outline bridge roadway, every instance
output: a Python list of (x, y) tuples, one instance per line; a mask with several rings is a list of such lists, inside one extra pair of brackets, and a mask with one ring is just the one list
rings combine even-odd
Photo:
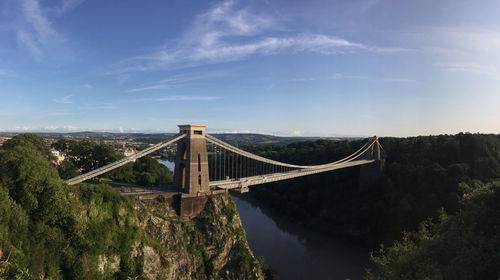
[(343, 162), (338, 164), (321, 167), (314, 169), (301, 169), (280, 173), (275, 173), (271, 174), (254, 176), (250, 177), (245, 177), (238, 180), (227, 180), (211, 181), (209, 184), (212, 189), (232, 189), (241, 188), (242, 192), (248, 191), (248, 186), (278, 181), (310, 175), (343, 168), (367, 164), (374, 162), (376, 160), (357, 160), (353, 161)]
[[(248, 191), (248, 186), (273, 182), (295, 178), (343, 168), (367, 164), (374, 162), (374, 160), (358, 160), (312, 170), (310, 169), (300, 169), (287, 172), (262, 175), (241, 178), (238, 180), (223, 180), (210, 182), (210, 193), (213, 194), (224, 192), (226, 192), (230, 189), (236, 189), (240, 188), (242, 192)], [(142, 199), (152, 199), (160, 195), (167, 197), (181, 194), (177, 186), (173, 184), (165, 186), (159, 187), (113, 187), (115, 190), (120, 191), (121, 194), (127, 196), (133, 196)]]
[[(240, 178), (239, 180), (222, 180), (210, 182), (211, 194), (225, 192), (230, 189), (236, 189), (241, 188), (242, 193), (243, 192), (247, 191), (249, 186), (273, 182), (290, 179), (333, 170), (367, 164), (374, 162), (374, 160), (357, 160), (336, 165), (312, 170), (308, 169), (306, 170), (302, 169), (286, 172)], [(176, 185), (171, 185), (160, 187), (114, 187), (115, 190), (120, 191), (122, 195), (138, 197), (144, 199), (153, 198), (159, 195), (163, 195), (167, 197), (181, 193)]]
[[(165, 198), (171, 197), (177, 195), (182, 195), (183, 197), (190, 196), (197, 196), (202, 194), (189, 195), (181, 192), (177, 186), (173, 184), (165, 186), (159, 187), (112, 187), (117, 191), (119, 191), (122, 195), (127, 196), (136, 197), (140, 199), (153, 199), (160, 195), (167, 197)], [(228, 191), (228, 189), (218, 189), (213, 187), (208, 194), (212, 194), (223, 193)]]

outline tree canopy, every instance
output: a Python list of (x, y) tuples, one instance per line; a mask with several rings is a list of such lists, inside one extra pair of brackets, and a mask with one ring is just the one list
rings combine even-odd
[[(68, 179), (76, 176), (80, 173), (85, 173), (115, 161), (121, 158), (110, 145), (100, 144), (90, 141), (78, 141), (62, 139), (52, 145), (54, 148), (67, 153), (67, 158), (60, 165), (58, 169), (60, 177), (64, 179)], [(173, 181), (172, 174), (167, 167), (159, 163), (153, 158), (147, 156), (137, 160), (133, 163), (129, 163), (106, 174), (102, 175), (102, 177), (108, 178), (114, 181), (134, 184), (142, 186), (155, 186)]]
[[(118, 255), (124, 260), (123, 271), (116, 275), (116, 279), (125, 279), (130, 276), (142, 275), (142, 271), (136, 265), (137, 260), (130, 257), (131, 244), (140, 237), (137, 225), (129, 223), (130, 215), (134, 215), (133, 204), (129, 199), (112, 190), (109, 186), (92, 186), (68, 187), (59, 177), (57, 171), (49, 160), (50, 151), (48, 146), (38, 135), (17, 135), (0, 148), (0, 250), (9, 255), (9, 265), (0, 268), (0, 278), (13, 279), (99, 279), (97, 260), (99, 255), (112, 254)], [(87, 215), (88, 205), (92, 205), (96, 215)], [(121, 209), (127, 210), (121, 213)]]

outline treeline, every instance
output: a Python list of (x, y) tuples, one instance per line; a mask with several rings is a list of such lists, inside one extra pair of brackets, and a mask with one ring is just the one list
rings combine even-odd
[(460, 210), (451, 216), (442, 211), (438, 218), (422, 222), (417, 230), (404, 233), (402, 238), (394, 243), (389, 247), (384, 247), (371, 254), (371, 259), (375, 265), (375, 270), (369, 271), (366, 276), (366, 280), (407, 279), (448, 279), (452, 280), (485, 279), (498, 279), (500, 275), (500, 260), (499, 256), (500, 242), (500, 179), (486, 184), (477, 183), (474, 189), (460, 201)]
[[(53, 148), (66, 153), (67, 157), (60, 165), (58, 169), (61, 178), (66, 179), (74, 177), (81, 173), (85, 173), (115, 161), (119, 160), (122, 156), (118, 155), (111, 146), (104, 144), (100, 144), (90, 141), (78, 141), (62, 139), (52, 145)], [(173, 180), (172, 174), (167, 167), (159, 163), (153, 158), (147, 156), (137, 160), (133, 163), (129, 163), (106, 174), (101, 176), (113, 180), (113, 181), (134, 184), (142, 186), (156, 186), (172, 182)]]
[[(299, 178), (295, 180), (264, 185), (251, 189), (250, 195), (262, 201), (268, 209), (290, 220), (324, 232), (336, 232), (347, 229), (351, 233), (358, 233), (371, 249), (380, 245), (391, 246), (394, 240), (401, 239), (403, 232), (417, 231), (416, 235), (429, 234), (418, 230), (423, 221), (434, 221), (432, 231), (439, 233), (431, 236), (454, 236), (454, 232), (462, 230), (474, 235), (469, 238), (480, 243), (482, 236), (491, 236), (487, 251), (483, 245), (476, 252), (457, 249), (468, 241), (455, 239), (457, 248), (453, 251), (466, 260), (476, 257), (496, 259), (492, 261), (484, 262), (482, 266), (475, 266), (473, 262), (459, 262), (455, 264), (435, 259), (435, 267), (425, 272), (432, 279), (443, 279), (434, 277), (430, 271), (442, 270), (445, 279), (471, 279), (475, 277), (448, 277), (450, 269), (459, 265), (469, 265), (457, 271), (466, 270), (470, 273), (461, 275), (489, 275), (485, 279), (497, 279), (500, 265), (492, 250), (500, 251), (499, 245), (492, 240), (499, 240), (498, 231), (490, 232), (496, 228), (500, 228), (498, 205), (491, 202), (497, 197), (494, 179), (500, 177), (500, 135), (492, 135), (460, 133), (456, 135), (447, 135), (405, 138), (385, 138), (379, 139), (387, 155), (384, 171), (376, 182), (361, 187), (359, 183), (359, 167)], [(351, 153), (363, 143), (357, 142), (346, 142), (318, 141), (313, 143), (299, 143), (285, 147), (259, 148), (247, 148), (262, 155), (293, 163), (316, 163), (329, 162)], [(385, 263), (389, 271), (405, 271), (404, 266), (418, 270), (418, 265), (427, 265), (419, 262), (426, 258), (431, 261), (436, 258), (450, 255), (447, 251), (438, 256), (435, 250), (426, 255), (425, 242), (416, 241), (407, 236), (393, 247), (417, 248), (412, 259), (405, 255), (405, 250), (395, 252), (390, 249), (373, 259), (383, 268)], [(422, 279), (421, 274), (405, 277), (393, 274), (393, 279)], [(460, 228), (453, 228), (451, 223), (458, 223), (463, 215), (469, 217)], [(474, 194), (484, 192), (486, 187), (491, 197)], [(390, 278), (388, 273), (381, 273), (380, 279)], [(453, 244), (440, 244), (445, 251)], [(487, 209), (476, 211), (479, 205), (484, 205)], [(391, 268), (391, 264), (400, 265), (399, 270)], [(474, 217), (480, 213), (488, 213), (488, 216)], [(439, 220), (444, 212), (448, 218)], [(444, 265), (451, 266), (445, 270)]]
[(49, 148), (41, 137), (32, 134), (23, 134), (6, 141), (0, 149), (0, 279), (102, 279), (104, 274), (98, 269), (99, 260), (104, 256), (120, 256), (120, 271), (103, 278), (126, 279), (143, 276), (143, 272), (141, 256), (132, 256), (133, 244), (145, 238), (134, 220), (134, 212), (133, 201), (104, 185), (90, 186), (86, 185), (68, 187), (60, 178), (56, 169), (50, 162), (52, 158)]

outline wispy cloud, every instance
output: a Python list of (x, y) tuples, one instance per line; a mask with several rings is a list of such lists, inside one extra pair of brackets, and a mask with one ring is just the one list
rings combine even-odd
[(309, 77), (293, 79), (292, 81), (304, 82), (311, 81), (323, 81), (330, 80), (351, 79), (355, 79), (371, 81), (376, 82), (388, 82), (409, 83), (413, 83), (417, 81), (413, 79), (412, 79), (392, 77), (373, 77), (357, 75), (347, 75), (339, 73), (335, 73), (335, 74), (327, 76), (315, 77)]
[(17, 76), (17, 73), (11, 70), (5, 69), (0, 69), (0, 77), (13, 77)]
[(18, 132), (68, 132), (80, 131), (85, 130), (79, 127), (75, 127), (70, 125), (58, 126), (53, 125), (49, 125), (49, 126), (38, 127), (32, 126), (19, 126), (3, 129), (3, 131)]
[(22, 15), (28, 26), (25, 28), (18, 31), (17, 36), (19, 44), (25, 47), (32, 55), (34, 57), (39, 60), (42, 58), (42, 48), (48, 45), (52, 40), (61, 41), (60, 35), (56, 32), (51, 23), (44, 13), (38, 0), (20, 0)]
[(127, 92), (135, 92), (151, 90), (167, 89), (179, 87), (180, 85), (168, 83), (169, 82), (165, 82), (165, 83), (154, 84), (150, 85), (145, 85), (127, 90)]
[(496, 30), (474, 29), (461, 29), (457, 28), (453, 29), (449, 28), (433, 28), (434, 35), (434, 39), (442, 44), (446, 47), (460, 49), (466, 51), (492, 52), (496, 53), (500, 53), (500, 32)]
[[(365, 45), (332, 35), (303, 32), (296, 33), (290, 32), (284, 33), (273, 28), (279, 24), (272, 16), (254, 13), (248, 8), (242, 7), (235, 1), (226, 1), (216, 5), (208, 11), (197, 16), (192, 24), (173, 46), (169, 45), (161, 48), (156, 52), (152, 54), (140, 56), (125, 60), (115, 66), (111, 72), (115, 74), (134, 71), (147, 71), (167, 68), (186, 67), (227, 62), (244, 59), (253, 55), (261, 55), (292, 54), (302, 52), (309, 52), (330, 55), (357, 52), (368, 52), (387, 53), (409, 51), (403, 48), (385, 48)], [(266, 34), (276, 34), (271, 36)]]
[(48, 9), (48, 11), (51, 15), (58, 16), (62, 16), (66, 14), (72, 10), (85, 1), (86, 0), (62, 0), (61, 4), (59, 5)]
[(169, 128), (167, 129), (156, 128), (152, 129), (148, 129), (126, 128), (122, 127), (106, 128), (86, 127), (82, 127), (70, 125), (59, 125), (37, 126), (24, 126), (20, 125), (22, 126), (18, 126), (7, 128), (0, 128), (0, 132), (5, 132), (24, 133), (29, 132), (52, 133), (59, 133), (80, 132), (85, 131), (100, 132), (123, 133), (157, 133), (176, 132), (177, 130)]
[(76, 92), (86, 91), (94, 89), (94, 86), (92, 84), (86, 83), (87, 84), (83, 84), (75, 85), (72, 89), (72, 91), (78, 91)]
[[(58, 32), (54, 27), (52, 22), (50, 16), (62, 16), (82, 2), (82, 0), (62, 0), (57, 6), (51, 7), (44, 7), (39, 0), (18, 0), (10, 2), (19, 8), (17, 9), (12, 9), (12, 13), (18, 13), (12, 17), (16, 19), (9, 25), (15, 33), (18, 45), (27, 50), (35, 60), (42, 61), (48, 52), (55, 53), (65, 53), (60, 51), (62, 46), (67, 43), (67, 38)], [(54, 49), (59, 50), (55, 52)]]
[(127, 90), (127, 92), (135, 92), (151, 90), (169, 89), (174, 88), (178, 88), (183, 86), (187, 83), (191, 83), (195, 81), (217, 78), (227, 76), (228, 74), (224, 72), (218, 71), (213, 71), (211, 72), (191, 73), (189, 74), (173, 75), (164, 79), (144, 83), (134, 88)]
[(73, 99), (73, 95), (68, 95), (60, 98), (54, 99), (53, 100), (54, 102), (60, 104), (72, 104), (73, 102), (72, 97)]
[(213, 96), (185, 96), (179, 95), (181, 96), (170, 96), (158, 97), (146, 98), (136, 99), (132, 101), (135, 102), (155, 102), (174, 101), (205, 101), (216, 100), (221, 99), (221, 97)]
[(108, 102), (104, 102), (102, 103), (96, 103), (84, 104), (78, 108), (81, 110), (107, 110), (116, 109), (116, 106), (112, 103)]
[(471, 63), (463, 63), (461, 64), (436, 64), (437, 67), (444, 71), (450, 72), (465, 73), (469, 73), (487, 76), (496, 79), (500, 79), (500, 72), (496, 66), (492, 65), (486, 65)]
[(399, 34), (394, 34), (392, 37), (412, 46), (417, 46), (422, 53), (442, 55), (446, 56), (453, 55), (458, 53), (462, 54), (466, 53), (487, 54), (496, 53), (500, 53), (500, 32), (498, 28), (492, 29), (478, 28), (469, 25), (469, 27), (449, 27), (433, 26), (406, 28), (401, 30)]

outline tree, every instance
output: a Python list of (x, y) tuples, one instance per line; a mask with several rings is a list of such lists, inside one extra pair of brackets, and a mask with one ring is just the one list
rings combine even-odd
[(77, 166), (70, 160), (65, 160), (63, 161), (62, 161), (58, 169), (59, 175), (62, 179), (69, 179), (74, 177), (78, 175), (79, 174)]
[(367, 279), (497, 279), (500, 274), (500, 261), (499, 254), (500, 242), (498, 229), (500, 228), (500, 179), (475, 189), (466, 199), (461, 202), (461, 210), (454, 215), (447, 215), (442, 211), (440, 217), (434, 222), (430, 220), (421, 223), (418, 231), (412, 232), (406, 232), (400, 240), (394, 242), (392, 246), (387, 248), (383, 247), (379, 250), (371, 254), (371, 259), (376, 266), (376, 270), (367, 274)]
[(119, 159), (120, 157), (114, 150), (112, 147), (104, 144), (98, 144), (94, 142), (88, 141), (82, 141), (78, 142), (71, 143), (70, 150), (71, 150), (68, 154), (70, 158), (74, 165), (81, 169), (83, 173), (88, 172), (95, 169), (115, 161)]
[(3, 145), (3, 149), (9, 150), (17, 146), (31, 146), (49, 159), (53, 159), (52, 155), (47, 144), (44, 139), (35, 134), (20, 134), (6, 141)]

